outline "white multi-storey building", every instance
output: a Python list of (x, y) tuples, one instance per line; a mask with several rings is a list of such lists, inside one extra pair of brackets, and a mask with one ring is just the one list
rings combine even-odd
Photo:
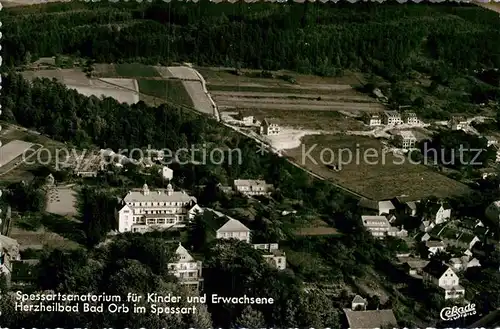
[(384, 112), (384, 121), (383, 123), (387, 125), (398, 125), (403, 123), (403, 121), (400, 114), (396, 111), (388, 111)]
[(412, 112), (405, 112), (403, 115), (403, 121), (405, 124), (412, 125), (416, 125), (420, 124), (420, 121), (417, 116), (416, 113)]
[(269, 195), (273, 188), (273, 184), (268, 184), (263, 180), (234, 180), (234, 186), (235, 190), (243, 194), (248, 196), (263, 195)]
[(382, 119), (380, 115), (378, 114), (366, 114), (365, 119), (366, 124), (367, 124), (370, 126), (377, 126), (382, 125)]
[(382, 238), (386, 236), (403, 237), (407, 236), (408, 232), (403, 229), (399, 229), (395, 227), (391, 226), (386, 216), (379, 216), (364, 215), (362, 218), (362, 222), (364, 226), (373, 236), (378, 238)]
[(398, 136), (397, 134), (396, 139), (398, 146), (404, 149), (410, 149), (414, 148), (417, 140), (414, 134), (410, 131), (400, 131)]
[(186, 248), (179, 244), (176, 250), (176, 254), (178, 258), (176, 262), (168, 264), (168, 267), (172, 274), (176, 276), (179, 280), (180, 284), (189, 286), (198, 289), (203, 281), (202, 276), (202, 261), (196, 261), (191, 255)]
[(275, 119), (264, 119), (261, 128), (261, 134), (263, 135), (267, 135), (271, 136), (275, 135), (279, 135), (280, 131), (280, 127)]
[(121, 207), (117, 212), (118, 232), (145, 232), (153, 230), (159, 230), (174, 227), (182, 227), (198, 213), (203, 210), (197, 205), (196, 198), (187, 194), (182, 191), (174, 191), (171, 184), (168, 185), (166, 190), (160, 190), (150, 191), (145, 183), (142, 190), (138, 190), (130, 191), (123, 199), (121, 203)]
[(445, 299), (452, 299), (463, 298), (465, 294), (465, 290), (459, 283), (460, 279), (453, 269), (449, 266), (437, 261), (431, 261), (423, 270), (423, 277), (425, 281), (434, 283), (444, 290), (445, 293), (444, 296)]

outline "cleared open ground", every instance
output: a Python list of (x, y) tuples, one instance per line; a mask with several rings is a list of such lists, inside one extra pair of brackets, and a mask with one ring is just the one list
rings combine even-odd
[[(444, 197), (469, 191), (468, 187), (454, 180), (435, 172), (423, 165), (413, 164), (401, 157), (396, 156), (391, 153), (383, 153), (380, 141), (370, 138), (358, 136), (334, 135), (322, 135), (318, 136), (306, 136), (303, 140), (303, 145), (293, 150), (287, 150), (285, 154), (299, 164), (324, 177), (334, 182), (375, 200), (383, 200), (399, 196), (416, 200), (430, 196)], [(344, 163), (339, 171), (330, 170), (326, 165), (331, 164), (339, 165), (339, 158)], [(352, 157), (349, 162), (349, 153)]]
[(47, 198), (46, 211), (55, 214), (65, 216), (74, 216), (77, 214), (77, 210), (75, 206), (77, 201), (76, 198), (76, 193), (73, 189), (69, 188), (58, 187), (54, 187), (49, 190), (47, 194)]
[(0, 167), (4, 166), (15, 159), (21, 156), (29, 149), (35, 144), (19, 140), (13, 140), (4, 145), (0, 149)]

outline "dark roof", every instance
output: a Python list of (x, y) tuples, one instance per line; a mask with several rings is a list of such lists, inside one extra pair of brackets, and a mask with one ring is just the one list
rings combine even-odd
[(397, 321), (392, 310), (378, 310), (358, 311), (354, 311), (347, 309), (343, 309), (346, 316), (350, 329), (367, 329), (380, 328), (384, 326), (397, 327)]
[(449, 267), (440, 261), (433, 260), (428, 263), (423, 269), (423, 271), (436, 278), (440, 278), (442, 275)]

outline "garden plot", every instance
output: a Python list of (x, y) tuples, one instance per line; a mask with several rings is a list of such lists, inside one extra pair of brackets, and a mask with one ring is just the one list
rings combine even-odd
[(17, 158), (22, 156), (28, 150), (34, 146), (35, 144), (19, 140), (14, 140), (0, 147), (0, 168)]

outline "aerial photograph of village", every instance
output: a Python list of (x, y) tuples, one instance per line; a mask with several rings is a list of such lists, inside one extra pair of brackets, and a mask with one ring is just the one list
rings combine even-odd
[(42, 328), (289, 329), (498, 328), (500, 319), (500, 2), (446, 1), (223, 1), (217, 0), (82, 1), (0, 0), (0, 83), (0, 328)]

